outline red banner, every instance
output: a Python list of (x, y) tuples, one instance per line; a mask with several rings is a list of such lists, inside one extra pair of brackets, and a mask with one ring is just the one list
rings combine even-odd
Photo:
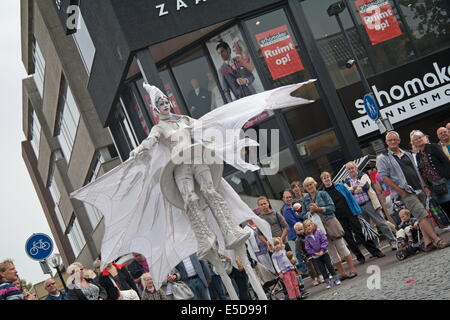
[(388, 0), (358, 0), (355, 2), (356, 8), (360, 15), (372, 45), (374, 45), (396, 37), (402, 34), (393, 10)]
[(302, 63), (289, 32), (287, 24), (279, 27), (256, 35), (256, 38), (261, 49), (262, 53), (273, 79), (274, 80), (305, 69)]

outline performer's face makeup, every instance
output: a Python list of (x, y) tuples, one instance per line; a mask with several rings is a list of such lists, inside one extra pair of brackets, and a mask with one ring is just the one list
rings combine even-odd
[(156, 103), (156, 107), (161, 115), (166, 115), (170, 114), (170, 103), (168, 99), (166, 98), (160, 98)]

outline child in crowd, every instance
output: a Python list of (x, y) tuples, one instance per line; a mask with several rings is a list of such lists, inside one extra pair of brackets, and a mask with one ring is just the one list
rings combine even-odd
[(283, 281), (287, 290), (289, 299), (293, 300), (296, 299), (305, 299), (306, 295), (302, 294), (299, 287), (295, 272), (295, 268), (289, 260), (287, 256), (285, 251), (283, 242), (280, 237), (274, 237), (273, 240), (273, 246), (269, 244), (269, 249), (273, 252), (272, 256), (272, 260), (276, 270), (278, 274)]
[(404, 247), (409, 244), (412, 245), (418, 243), (418, 235), (419, 223), (417, 219), (411, 217), (411, 212), (407, 209), (403, 209), (399, 211), (399, 215), (401, 222), (398, 227), (398, 230), (396, 235), (398, 240), (401, 247)]
[(166, 297), (162, 290), (158, 290), (154, 287), (154, 283), (150, 273), (145, 273), (141, 275), (141, 279), (143, 288), (144, 288), (142, 292), (142, 300), (166, 300)]
[(300, 288), (304, 291), (304, 283), (303, 279), (302, 274), (298, 268), (297, 265), (297, 260), (292, 251), (288, 251), (287, 250), (286, 255), (291, 263), (295, 268), (294, 271), (296, 275), (298, 283)]
[(296, 246), (295, 245), (297, 259), (302, 258), (306, 265), (310, 276), (313, 280), (313, 286), (317, 286), (321, 283), (324, 283), (324, 280), (317, 265), (315, 261), (310, 254), (306, 251), (305, 246), (305, 236), (306, 238), (304, 226), (300, 221), (294, 225), (294, 229), (297, 233)]
[[(305, 247), (308, 253), (311, 254), (316, 261), (321, 271), (322, 275), (325, 280), (327, 289), (331, 288), (332, 284), (340, 285), (341, 283), (331, 261), (331, 258), (328, 252), (328, 241), (325, 235), (321, 231), (317, 229), (317, 225), (313, 221), (309, 220), (305, 220), (303, 224), (307, 235), (305, 239)], [(329, 278), (328, 272), (333, 276)]]

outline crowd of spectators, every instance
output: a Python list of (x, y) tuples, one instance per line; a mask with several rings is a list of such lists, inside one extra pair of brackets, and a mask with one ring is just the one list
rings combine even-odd
[[(411, 152), (400, 148), (401, 138), (397, 132), (391, 131), (386, 134), (387, 151), (377, 156), (377, 164), (366, 173), (360, 170), (355, 162), (348, 162), (345, 167), (349, 176), (343, 181), (333, 182), (330, 172), (322, 172), (320, 176), (322, 188), (312, 177), (307, 177), (303, 182), (295, 181), (282, 194), (283, 206), (279, 212), (273, 210), (269, 199), (263, 195), (257, 199), (258, 208), (255, 212), (270, 225), (274, 239), (266, 239), (251, 220), (244, 227), (251, 235), (247, 243), (250, 260), (262, 284), (281, 277), (287, 299), (305, 299), (308, 293), (303, 280), (311, 276), (313, 287), (322, 284), (327, 288), (338, 285), (343, 281), (358, 276), (352, 254), (360, 264), (364, 264), (366, 259), (360, 248), (364, 247), (374, 258), (381, 258), (385, 256), (380, 247), (380, 242), (370, 238), (365, 230), (368, 225), (387, 241), (392, 250), (397, 250), (398, 242), (415, 242), (419, 229), (424, 238), (424, 251), (444, 248), (448, 244), (436, 234), (425, 200), (431, 197), (440, 205), (444, 214), (450, 213), (450, 124), (437, 130), (438, 143), (433, 145), (422, 131), (415, 130), (410, 133)], [(68, 268), (67, 292), (57, 288), (55, 279), (49, 278), (43, 284), (48, 294), (46, 300), (168, 300), (176, 299), (223, 300), (228, 298), (220, 277), (209, 262), (200, 259), (194, 254), (181, 261), (168, 275), (161, 288), (157, 289), (153, 282), (150, 263), (139, 253), (132, 253), (133, 258), (123, 264), (108, 263), (102, 271), (100, 259), (93, 262), (93, 270), (88, 270), (79, 262), (72, 263)], [(0, 300), (35, 300), (36, 296), (23, 288), (12, 260), (6, 260), (0, 263)], [(234, 262), (221, 254), (221, 259), (241, 301), (255, 298), (246, 273), (238, 256)], [(398, 225), (394, 224), (392, 205), (394, 199), (400, 200), (405, 208), (400, 212)]]

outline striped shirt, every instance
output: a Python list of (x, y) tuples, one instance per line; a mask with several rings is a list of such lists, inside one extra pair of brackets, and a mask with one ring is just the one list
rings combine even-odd
[(0, 281), (0, 300), (24, 300), (24, 298), (22, 292), (16, 287), (10, 283), (6, 282)]

